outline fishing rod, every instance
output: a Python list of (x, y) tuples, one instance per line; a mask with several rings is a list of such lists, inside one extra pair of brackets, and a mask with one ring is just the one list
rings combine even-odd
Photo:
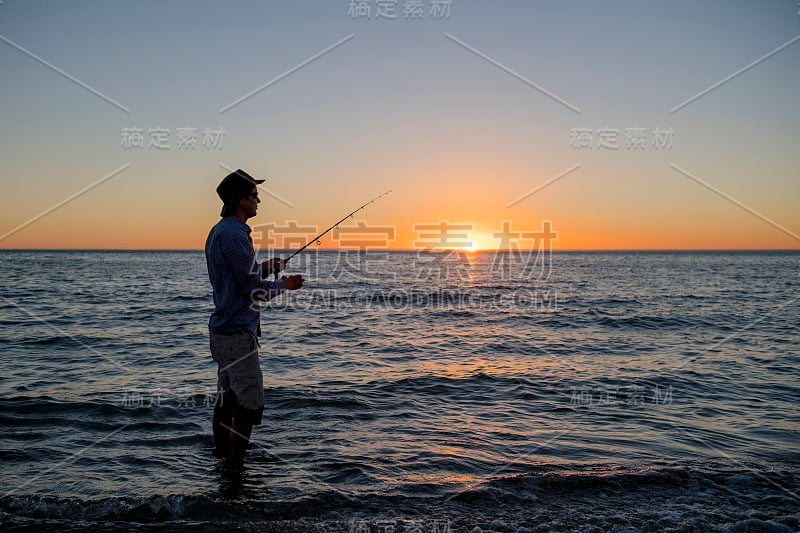
[[(348, 214), (344, 217), (329, 227), (324, 231), (309, 241), (303, 246), (295, 251), (290, 256), (283, 260), (281, 262), (284, 267), (288, 261), (306, 249), (312, 244), (315, 243), (319, 246), (321, 244), (320, 239), (329, 232), (338, 227), (338, 225), (354, 215), (354, 214), (392, 192), (390, 189), (384, 193), (372, 199)], [(278, 276), (278, 272), (274, 272), (275, 280)]]

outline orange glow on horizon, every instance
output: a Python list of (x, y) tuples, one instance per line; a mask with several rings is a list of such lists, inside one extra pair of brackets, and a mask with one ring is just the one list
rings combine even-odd
[[(418, 250), (429, 248), (473, 253), (513, 249), (526, 250), (542, 248), (543, 243), (529, 236), (545, 232), (547, 220), (554, 237), (549, 240), (553, 250), (798, 250), (798, 242), (790, 236), (740, 210), (727, 206), (710, 221), (684, 214), (677, 216), (655, 213), (650, 218), (619, 211), (597, 214), (566, 209), (552, 202), (538, 209), (507, 209), (503, 207), (481, 214), (480, 218), (468, 215), (470, 203), (441, 206), (424, 217), (421, 205), (418, 211), (404, 213), (402, 202), (387, 203), (385, 212), (377, 209), (361, 218), (351, 219), (341, 225), (341, 229), (356, 228), (361, 223), (373, 228), (395, 228), (390, 238), (374, 240), (377, 234), (362, 237), (344, 230), (335, 241), (331, 232), (321, 239), (320, 250), (359, 249), (359, 245), (344, 246), (346, 239), (363, 239), (361, 249)], [(159, 209), (142, 216), (138, 206), (129, 206), (128, 210), (84, 211), (68, 206), (28, 225), (0, 242), (0, 249), (39, 249), (202, 250), (209, 230), (219, 220), (216, 199), (208, 199), (208, 206), (196, 206), (185, 213), (176, 215), (168, 209)], [(286, 227), (290, 220), (311, 228), (306, 234), (295, 235), (289, 246), (272, 245), (277, 248), (296, 249), (327, 227), (327, 213), (306, 215), (272, 206), (247, 222), (256, 232), (270, 225)], [(33, 214), (22, 205), (0, 214), (0, 230), (6, 232), (24, 223)], [(444, 224), (463, 227), (453, 231), (451, 237), (441, 238), (436, 228)], [(781, 216), (774, 216), (788, 228), (797, 227), (796, 214)], [(308, 219), (324, 220), (322, 224), (312, 225)]]

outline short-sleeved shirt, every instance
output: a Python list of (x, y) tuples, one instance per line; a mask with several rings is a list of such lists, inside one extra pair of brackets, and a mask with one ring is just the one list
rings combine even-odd
[(229, 335), (245, 330), (255, 334), (260, 333), (260, 313), (258, 302), (268, 300), (284, 291), (286, 283), (282, 280), (270, 281), (260, 278), (260, 266), (257, 262), (250, 233), (250, 227), (236, 216), (228, 216), (221, 219), (211, 230), (206, 241), (205, 252), (209, 277), (213, 290), (213, 300), (215, 308), (209, 320), (209, 330), (213, 333)]

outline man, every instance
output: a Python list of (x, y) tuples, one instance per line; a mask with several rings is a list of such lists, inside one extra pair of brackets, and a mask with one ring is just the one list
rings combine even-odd
[(263, 375), (260, 367), (257, 338), (260, 334), (260, 319), (259, 302), (268, 300), (287, 290), (301, 289), (304, 281), (301, 275), (288, 276), (276, 281), (262, 279), (282, 270), (283, 266), (278, 257), (258, 265), (250, 235), (251, 229), (245, 222), (256, 215), (260, 201), (256, 185), (265, 182), (254, 178), (242, 170), (237, 170), (224, 178), (216, 190), (224, 205), (220, 214), (222, 218), (211, 230), (206, 241), (205, 252), (209, 277), (213, 288), (214, 309), (209, 322), (211, 355), (218, 364), (218, 392), (213, 416), (214, 456), (227, 459), (235, 466), (242, 466), (253, 426), (261, 423), (264, 404)]

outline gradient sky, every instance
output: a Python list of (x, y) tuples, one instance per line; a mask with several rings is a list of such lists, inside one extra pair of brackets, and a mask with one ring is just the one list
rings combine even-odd
[[(0, 235), (7, 233), (127, 164), (124, 170), (0, 241), (0, 248), (201, 248), (210, 227), (217, 221), (220, 202), (213, 191), (228, 165), (267, 179), (266, 187), (293, 207), (262, 193), (261, 211), (250, 225), (287, 222), (323, 228), (387, 188), (394, 192), (356, 217), (370, 225), (396, 227), (393, 248), (411, 248), (419, 236), (414, 224), (468, 224), (474, 247), (493, 248), (504, 219), (515, 229), (534, 231), (547, 219), (558, 234), (555, 249), (800, 249), (800, 178), (797, 140), (800, 136), (800, 39), (672, 113), (672, 109), (800, 35), (797, 0), (741, 1), (452, 1), (448, 18), (433, 18), (428, 0), (422, 20), (403, 19), (404, 0), (397, 0), (397, 20), (375, 20), (376, 2), (370, 1), (372, 19), (355, 19), (348, 14), (349, 0), (232, 2), (113, 2), (4, 0), (0, 5), (0, 69), (4, 96), (0, 100)], [(121, 144), (122, 128), (169, 128), (169, 149), (126, 150)], [(352, 34), (351, 39), (224, 112), (220, 110)], [(198, 129), (198, 149), (178, 151), (174, 133), (183, 126)], [(643, 150), (625, 149), (625, 128), (645, 128), (648, 142)], [(673, 129), (672, 148), (658, 150), (650, 144), (653, 129)], [(202, 147), (202, 129), (225, 129), (222, 149)], [(592, 129), (592, 149), (570, 146), (572, 128)], [(598, 148), (598, 129), (617, 129), (619, 150)], [(125, 108), (127, 112), (36, 60), (31, 53)], [(572, 172), (512, 206), (507, 205), (578, 164)], [(489, 61), (496, 61), (553, 95), (549, 96)]]

